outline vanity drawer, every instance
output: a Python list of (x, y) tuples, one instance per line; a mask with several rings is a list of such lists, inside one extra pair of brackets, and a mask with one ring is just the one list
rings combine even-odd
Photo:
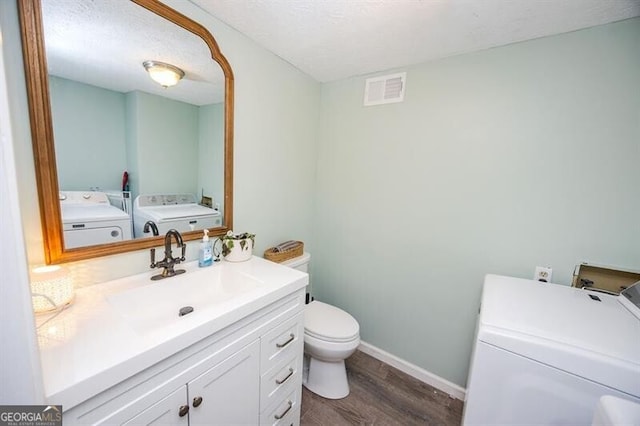
[(301, 356), (303, 349), (303, 335), (304, 331), (303, 324), (303, 313), (299, 313), (290, 319), (277, 326), (266, 334), (261, 337), (261, 371), (267, 371), (286, 359), (289, 359), (297, 354)]
[(298, 426), (300, 422), (300, 416), (301, 388), (297, 389), (293, 388), (281, 402), (272, 406), (260, 416), (260, 425), (267, 425), (294, 426)]
[(260, 407), (268, 407), (272, 405), (277, 401), (281, 400), (290, 390), (301, 386), (302, 380), (302, 358), (301, 354), (297, 354), (286, 362), (278, 364), (266, 373), (261, 376), (260, 395)]

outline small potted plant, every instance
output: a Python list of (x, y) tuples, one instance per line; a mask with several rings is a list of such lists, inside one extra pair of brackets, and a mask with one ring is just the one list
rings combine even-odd
[(251, 258), (255, 240), (255, 234), (246, 233), (235, 234), (230, 229), (227, 234), (219, 238), (222, 246), (222, 255), (226, 261), (236, 262), (240, 262), (248, 260)]

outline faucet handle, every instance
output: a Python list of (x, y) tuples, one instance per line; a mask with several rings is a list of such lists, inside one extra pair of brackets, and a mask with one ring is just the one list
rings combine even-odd
[(150, 253), (150, 257), (151, 261), (150, 268), (156, 268), (157, 265), (155, 261), (155, 248), (151, 248)]

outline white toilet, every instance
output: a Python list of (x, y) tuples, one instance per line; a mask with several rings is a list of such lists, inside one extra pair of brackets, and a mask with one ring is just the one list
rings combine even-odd
[[(311, 391), (323, 397), (330, 399), (338, 399), (346, 397), (349, 393), (349, 389), (344, 360), (354, 353), (360, 342), (358, 322), (348, 313), (334, 306), (317, 301), (313, 301), (305, 307), (304, 332), (304, 358), (303, 381), (304, 386)], [(311, 254), (305, 253), (301, 256), (282, 263), (282, 264), (307, 273)]]

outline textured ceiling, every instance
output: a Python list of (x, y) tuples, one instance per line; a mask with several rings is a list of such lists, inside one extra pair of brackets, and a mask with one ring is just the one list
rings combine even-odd
[[(435, 59), (640, 16), (640, 0), (190, 0), (205, 10), (251, 38), (317, 80), (323, 82), (420, 63)], [(48, 65), (51, 74), (124, 93), (139, 90), (199, 105), (221, 102), (223, 95), (223, 75), (218, 65), (212, 61), (206, 45), (197, 37), (126, 0), (47, 0), (42, 2)], [(141, 63), (148, 59), (171, 63), (183, 69), (187, 76), (176, 87), (164, 89), (149, 79)]]
[[(201, 105), (222, 102), (224, 90), (224, 76), (218, 64), (212, 60), (208, 47), (199, 37), (127, 0), (42, 0), (45, 43), (49, 74), (124, 93), (137, 90), (155, 94), (196, 105)], [(173, 64), (185, 71), (185, 78), (176, 86), (165, 89), (150, 79), (142, 64), (146, 60), (154, 60)]]
[(431, 60), (617, 21), (640, 15), (640, 0), (190, 0), (205, 10), (319, 81), (324, 82), (424, 62)]

